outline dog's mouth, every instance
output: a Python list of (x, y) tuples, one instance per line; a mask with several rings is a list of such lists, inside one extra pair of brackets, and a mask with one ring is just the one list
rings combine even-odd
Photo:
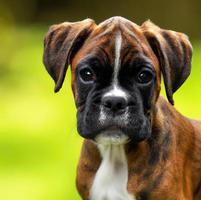
[(121, 130), (117, 127), (116, 126), (112, 126), (102, 131), (98, 134), (97, 135), (94, 140), (97, 144), (106, 145), (122, 145), (128, 143), (130, 139), (129, 139), (128, 135), (127, 135)]
[(138, 142), (142, 141), (150, 135), (150, 124), (148, 119), (140, 112), (128, 112), (124, 115), (119, 116), (114, 118), (109, 114), (102, 117), (98, 109), (94, 114), (95, 112), (91, 109), (87, 112), (82, 113), (78, 112), (77, 119), (78, 121), (77, 126), (78, 132), (82, 137), (86, 139), (90, 139), (97, 143), (102, 144), (125, 144), (131, 141)]

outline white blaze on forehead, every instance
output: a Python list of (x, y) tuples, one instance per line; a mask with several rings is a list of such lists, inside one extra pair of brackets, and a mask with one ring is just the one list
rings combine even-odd
[[(90, 192), (90, 200), (135, 200), (135, 197), (130, 195), (127, 190), (128, 178), (128, 172), (127, 159), (125, 153), (124, 144), (128, 142), (128, 137), (121, 132), (109, 133), (105, 132), (100, 134), (96, 138), (100, 152), (102, 157), (102, 161), (98, 170), (96, 173)], [(110, 96), (117, 96), (125, 98), (127, 101), (127, 94), (118, 84), (118, 76), (121, 62), (120, 58), (122, 41), (121, 33), (118, 32), (115, 39), (115, 55), (114, 66), (113, 81), (112, 85), (111, 90), (104, 94), (103, 97)], [(104, 123), (107, 117), (103, 110), (102, 106), (100, 112), (100, 117), (99, 119), (100, 123)], [(124, 113), (126, 114), (122, 116), (122, 121), (126, 119), (127, 122), (129, 116), (127, 112)]]
[(118, 80), (118, 75), (120, 67), (121, 60), (120, 59), (121, 51), (122, 41), (122, 37), (120, 32), (119, 31), (116, 35), (115, 42), (115, 55), (114, 70), (114, 84), (117, 84)]
[[(120, 87), (118, 83), (118, 76), (121, 64), (121, 60), (120, 59), (121, 55), (122, 41), (122, 37), (120, 32), (117, 32), (115, 40), (115, 53), (114, 66), (113, 79), (111, 89), (104, 94), (103, 93), (103, 98), (106, 97), (123, 97), (127, 102), (128, 96), (129, 96), (127, 92)], [(101, 107), (99, 119), (100, 123), (104, 123), (107, 118), (106, 114), (103, 109), (103, 107)], [(126, 117), (126, 121), (127, 119), (129, 117)]]
[(106, 93), (105, 93), (104, 97), (107, 96), (114, 96), (125, 97), (123, 98), (127, 99), (127, 95), (125, 91), (119, 86), (118, 82), (118, 78), (121, 62), (120, 58), (121, 56), (122, 41), (122, 37), (120, 32), (117, 32), (115, 40), (115, 53), (114, 66), (113, 79), (112, 86), (111, 90)]

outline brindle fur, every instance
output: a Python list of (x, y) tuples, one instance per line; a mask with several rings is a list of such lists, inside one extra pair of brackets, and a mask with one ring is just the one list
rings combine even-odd
[[(112, 39), (116, 30), (120, 29), (122, 32), (124, 53), (121, 55), (121, 59), (124, 64), (131, 62), (135, 53), (143, 52), (151, 60), (154, 65), (157, 76), (157, 80), (156, 85), (151, 103), (150, 115), (152, 123), (152, 128), (151, 137), (139, 143), (129, 142), (125, 147), (128, 164), (129, 175), (128, 176), (128, 191), (132, 194), (139, 200), (201, 200), (201, 122), (187, 118), (182, 115), (172, 106), (173, 102), (172, 95), (181, 85), (186, 79), (190, 73), (191, 51), (191, 46), (187, 38), (184, 34), (161, 29), (149, 21), (140, 26), (119, 17), (114, 17), (98, 25), (92, 20), (86, 20), (81, 22), (60, 24), (52, 27), (46, 36), (45, 43), (44, 62), (48, 71), (55, 81), (57, 91), (61, 88), (68, 65), (71, 64), (72, 74), (72, 86), (76, 102), (79, 102), (80, 98), (76, 84), (76, 67), (84, 55), (88, 55), (92, 50), (98, 57), (102, 58), (101, 62), (106, 62), (112, 64), (112, 56), (114, 56), (113, 41)], [(77, 188), (83, 200), (89, 200), (89, 193), (93, 180), (101, 162), (101, 157), (96, 145), (90, 140), (85, 139), (83, 144), (80, 159), (77, 170)], [(159, 96), (160, 88), (160, 76), (161, 70), (164, 77), (166, 91), (169, 102)], [(71, 44), (77, 40), (76, 44)]]
[[(163, 199), (168, 200), (200, 200), (201, 196), (201, 158), (200, 154), (201, 150), (201, 136), (200, 132), (201, 128), (201, 123), (197, 121), (193, 121), (183, 116), (175, 110), (175, 108), (168, 103), (161, 96), (157, 102), (153, 130), (151, 138), (138, 144), (126, 144), (126, 153), (128, 161), (129, 176), (128, 181), (128, 191), (132, 194), (136, 195), (137, 199), (146, 200), (159, 200)], [(88, 199), (89, 192), (93, 179), (101, 161), (96, 145), (86, 139), (83, 144), (77, 172), (77, 188), (83, 199)]]

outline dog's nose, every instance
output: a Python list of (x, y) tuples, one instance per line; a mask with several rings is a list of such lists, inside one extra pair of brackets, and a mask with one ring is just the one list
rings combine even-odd
[(103, 107), (115, 113), (119, 112), (120, 110), (121, 112), (125, 111), (125, 110), (127, 106), (127, 102), (125, 98), (116, 96), (112, 97), (114, 96), (105, 96), (107, 97), (103, 97), (102, 101), (102, 105), (105, 106)]

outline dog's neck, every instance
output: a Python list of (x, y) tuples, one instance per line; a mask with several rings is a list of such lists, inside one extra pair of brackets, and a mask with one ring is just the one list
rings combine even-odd
[(98, 148), (101, 154), (102, 158), (101, 164), (96, 174), (91, 190), (90, 196), (90, 200), (134, 200), (135, 198), (130, 195), (127, 190), (128, 174), (128, 170), (127, 159), (125, 153), (125, 149), (123, 144), (117, 144), (119, 145), (113, 144), (108, 144), (106, 145), (98, 145)]

